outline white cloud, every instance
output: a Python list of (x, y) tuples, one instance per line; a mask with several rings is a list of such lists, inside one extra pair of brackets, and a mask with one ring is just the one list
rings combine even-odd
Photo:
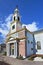
[(32, 24), (26, 24), (28, 25), (24, 24), (21, 26), (26, 26), (27, 29), (32, 32), (38, 30), (37, 23), (36, 22), (32, 22)]
[(8, 30), (3, 30), (1, 27), (0, 30), (0, 34), (1, 32), (4, 37), (8, 32)]
[(5, 37), (8, 33), (10, 28), (11, 18), (12, 18), (12, 14), (10, 14), (5, 20), (5, 22), (0, 24), (1, 28), (0, 26), (0, 32), (2, 35), (4, 39)]
[[(10, 27), (11, 19), (13, 14), (10, 14), (6, 19), (5, 17), (5, 22), (0, 24), (0, 33), (1, 33), (3, 38), (6, 38), (4, 37), (8, 34)], [(35, 31), (39, 29), (38, 28), (36, 22), (32, 22), (32, 24), (27, 24), (29, 25), (23, 24), (24, 27), (25, 25), (27, 29), (31, 31)]]
[(6, 25), (9, 31), (9, 28), (11, 21), (13, 14), (11, 14), (4, 20), (6, 21)]
[(11, 18), (13, 14), (11, 14), (4, 20), (7, 22), (11, 21)]

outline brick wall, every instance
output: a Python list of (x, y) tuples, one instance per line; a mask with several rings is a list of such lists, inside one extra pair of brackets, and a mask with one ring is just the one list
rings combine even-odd
[(19, 55), (24, 56), (25, 56), (25, 40), (21, 41), (19, 43)]
[(23, 30), (19, 32), (18, 33), (19, 38), (24, 38), (25, 36), (25, 30)]

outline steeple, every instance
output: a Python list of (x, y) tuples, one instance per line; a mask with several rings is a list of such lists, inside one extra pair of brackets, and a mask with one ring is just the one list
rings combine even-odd
[(13, 20), (12, 18), (11, 29), (11, 33), (19, 30), (22, 29), (21, 18), (18, 7), (17, 5), (14, 11), (13, 18), (12, 16)]
[(13, 11), (16, 13), (18, 13), (19, 12), (18, 7), (18, 5), (17, 5), (15, 10)]
[(15, 21), (19, 22), (18, 21), (20, 22), (21, 18), (18, 8), (18, 6), (16, 6), (16, 10), (15, 8), (13, 18), (14, 23)]

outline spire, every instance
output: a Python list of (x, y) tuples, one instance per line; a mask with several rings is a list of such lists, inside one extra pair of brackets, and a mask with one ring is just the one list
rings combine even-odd
[(14, 16), (13, 20), (16, 21), (20, 21), (21, 19), (21, 17), (18, 9), (18, 5), (16, 5), (16, 7), (14, 11)]
[(17, 10), (18, 9), (18, 5), (16, 5)]
[(17, 4), (16, 7), (14, 11), (14, 13), (19, 13), (18, 6)]

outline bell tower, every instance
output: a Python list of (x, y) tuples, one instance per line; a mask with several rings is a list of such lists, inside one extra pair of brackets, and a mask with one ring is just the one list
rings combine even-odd
[(21, 17), (17, 6), (16, 9), (15, 8), (14, 13), (12, 18), (11, 29), (11, 33), (14, 32), (15, 32), (21, 29), (22, 27), (21, 21)]
[(17, 6), (15, 10), (14, 9), (13, 21), (17, 21), (15, 22), (19, 21), (20, 23), (21, 17)]

